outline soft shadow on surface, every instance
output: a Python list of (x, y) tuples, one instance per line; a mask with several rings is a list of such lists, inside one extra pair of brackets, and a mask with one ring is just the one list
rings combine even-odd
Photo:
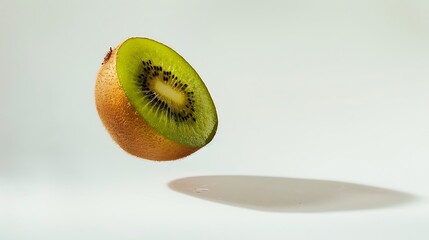
[(167, 184), (171, 189), (178, 192), (206, 200), (239, 207), (272, 212), (321, 212), (344, 211), (380, 208), (392, 206), (412, 201), (415, 197), (409, 194), (382, 188), (345, 182), (321, 180), (276, 177), (258, 176), (242, 176), (227, 175), (223, 176), (199, 176), (177, 179)]

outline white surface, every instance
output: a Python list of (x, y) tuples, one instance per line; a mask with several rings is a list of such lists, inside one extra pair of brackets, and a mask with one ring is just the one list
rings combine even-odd
[[(0, 240), (29, 239), (422, 239), (429, 239), (428, 171), (429, 167), (429, 3), (423, 0), (359, 1), (225, 1), (1, 1), (0, 18), (1, 81), (0, 85)], [(156, 163), (137, 159), (125, 153), (111, 141), (98, 118), (93, 99), (95, 75), (107, 50), (129, 36), (145, 36), (161, 41), (181, 53), (196, 69), (205, 81), (217, 105), (219, 117), (219, 130), (212, 143), (192, 156), (178, 162)]]

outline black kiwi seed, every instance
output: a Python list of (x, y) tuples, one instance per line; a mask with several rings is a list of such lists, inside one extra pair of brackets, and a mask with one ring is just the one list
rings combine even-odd
[[(143, 73), (138, 76), (139, 79), (138, 82), (139, 87), (150, 106), (154, 108), (158, 108), (158, 111), (167, 116), (167, 119), (173, 119), (176, 123), (183, 122), (188, 122), (192, 119), (195, 123), (196, 120), (192, 113), (195, 112), (194, 105), (195, 100), (193, 98), (194, 92), (190, 91), (186, 91), (188, 84), (184, 84), (180, 79), (169, 71), (163, 70), (162, 66), (153, 65), (151, 60), (146, 61), (142, 61), (142, 67)], [(187, 99), (187, 103), (184, 109), (177, 106), (173, 107), (161, 97), (150, 87), (150, 81), (158, 77), (166, 83), (178, 90), (182, 91), (185, 95)]]

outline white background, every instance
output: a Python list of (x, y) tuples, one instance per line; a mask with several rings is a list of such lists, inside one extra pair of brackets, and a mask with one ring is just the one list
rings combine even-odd
[[(0, 240), (30, 239), (341, 239), (429, 239), (429, 147), (429, 2), (425, 0), (302, 1), (55, 1), (0, 0)], [(93, 95), (96, 73), (107, 50), (130, 36), (148, 37), (167, 44), (185, 57), (201, 75), (209, 89), (218, 109), (219, 121), (218, 133), (209, 145), (187, 158), (176, 162), (158, 163), (139, 159), (125, 153), (112, 141), (99, 120), (94, 103)]]

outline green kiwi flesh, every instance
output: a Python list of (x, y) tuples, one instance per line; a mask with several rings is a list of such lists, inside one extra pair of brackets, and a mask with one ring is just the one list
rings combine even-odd
[(119, 81), (128, 99), (135, 110), (153, 129), (172, 141), (191, 147), (202, 147), (211, 141), (216, 131), (217, 125), (217, 115), (214, 103), (207, 88), (198, 74), (186, 60), (173, 50), (163, 44), (147, 38), (130, 38), (119, 47), (116, 57), (116, 69)]

